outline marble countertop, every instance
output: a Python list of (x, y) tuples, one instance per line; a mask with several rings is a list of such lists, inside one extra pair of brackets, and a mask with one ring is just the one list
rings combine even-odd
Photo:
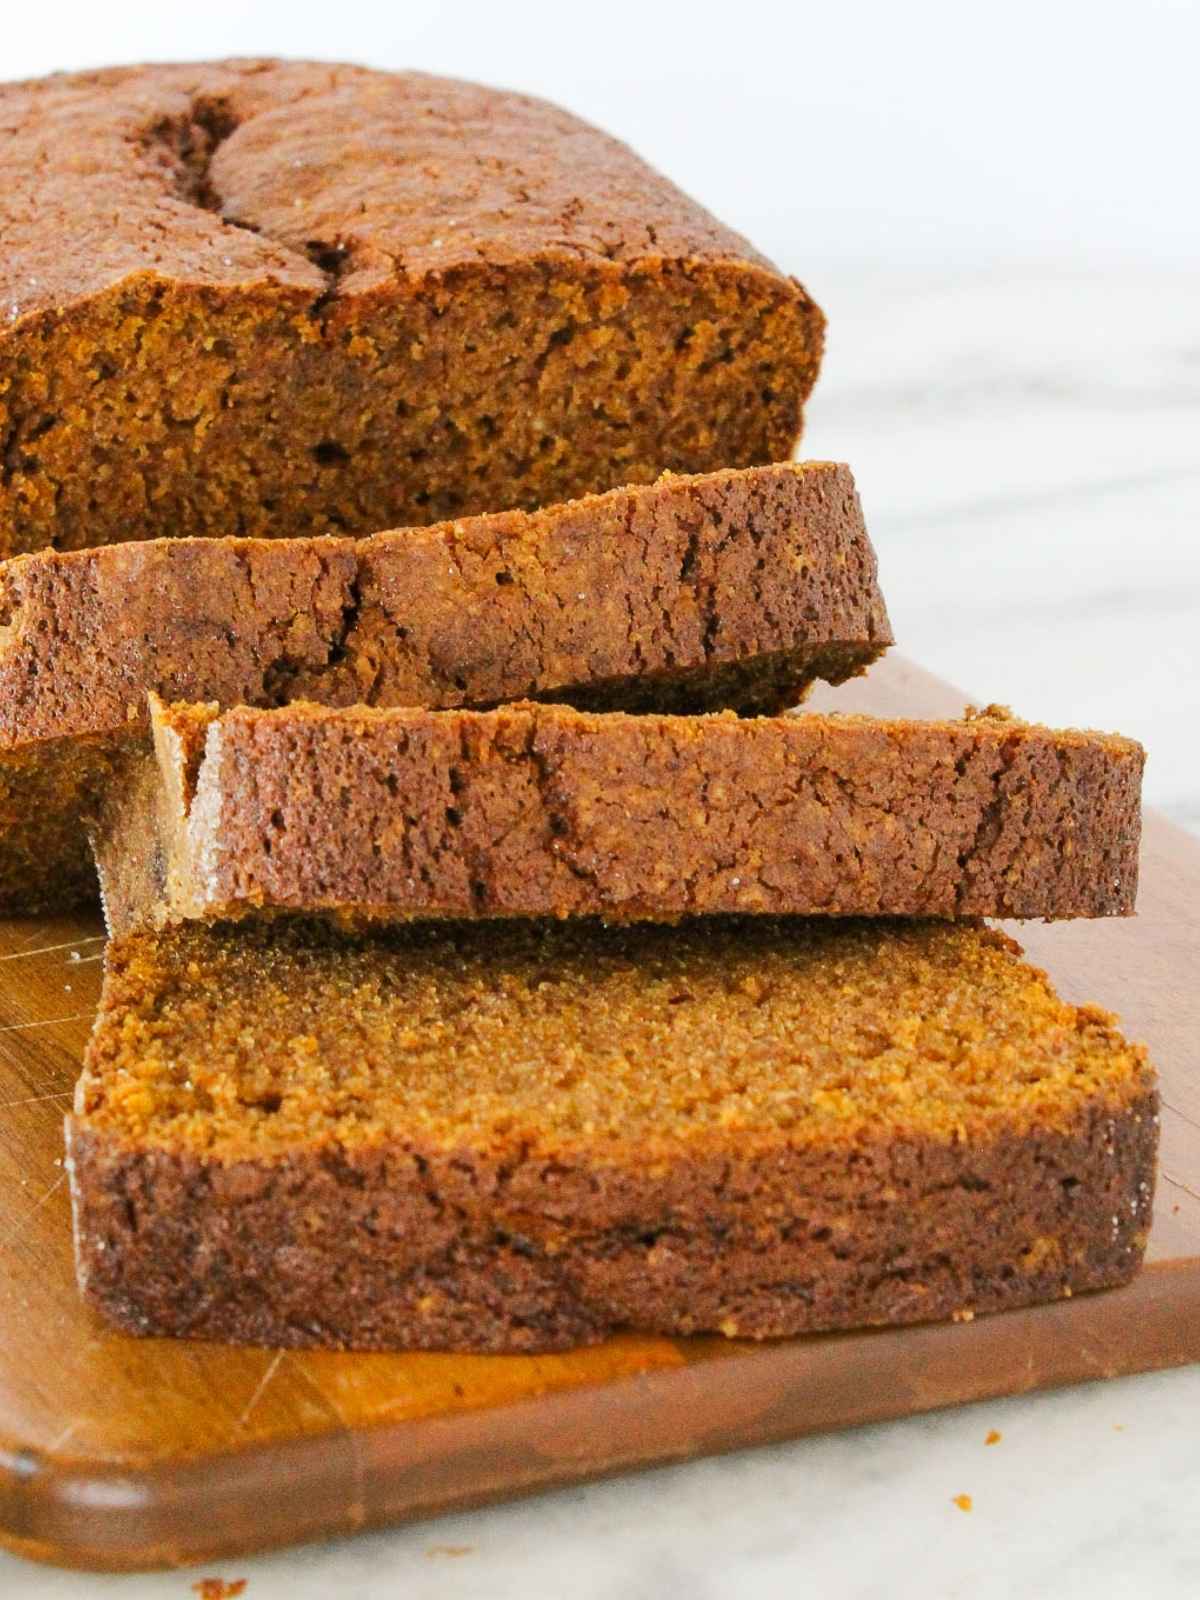
[[(902, 274), (797, 265), (832, 323), (826, 369), (810, 408), (804, 455), (850, 460), (857, 475), (898, 640), (905, 653), (985, 701), (997, 700), (1036, 720), (1122, 730), (1148, 745), (1147, 801), (1200, 832), (1200, 301), (1193, 276), (1162, 271)], [(648, 1473), (432, 1523), (186, 1572), (109, 1579), (40, 1569), (0, 1554), (0, 1594), (34, 1600), (114, 1595), (123, 1600), (185, 1600), (199, 1576), (247, 1578), (246, 1600), (403, 1597), (407, 1600), (636, 1600), (818, 1597), (822, 1600), (996, 1600), (1019, 1593), (1029, 1600), (1193, 1600), (1200, 1591), (1200, 1367), (967, 1408)]]
[(1182, 824), (1200, 828), (1200, 756), (1194, 732), (1200, 722), (1200, 303), (1193, 274), (1132, 271), (1098, 274), (1005, 270), (992, 275), (832, 273), (813, 282), (831, 322), (826, 367), (810, 406), (804, 454), (841, 456), (854, 466), (899, 647), (926, 667), (983, 699), (999, 701), (1038, 721), (1121, 730), (1147, 746), (1146, 799)]

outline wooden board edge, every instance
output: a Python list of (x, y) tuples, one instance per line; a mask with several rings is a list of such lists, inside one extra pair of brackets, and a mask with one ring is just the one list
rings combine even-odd
[(356, 1435), (345, 1429), (165, 1468), (51, 1459), (0, 1444), (0, 1546), (40, 1562), (95, 1571), (137, 1571), (191, 1565), (453, 1512), (611, 1475), (963, 1404), (1200, 1361), (1200, 1258), (1150, 1265), (1127, 1287), (980, 1319), (970, 1326), (945, 1323), (813, 1336), (523, 1400), (513, 1405), (375, 1426)]

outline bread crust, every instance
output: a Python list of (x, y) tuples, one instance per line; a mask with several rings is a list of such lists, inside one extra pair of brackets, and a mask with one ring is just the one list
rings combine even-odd
[[(72, 1139), (85, 1294), (107, 1318), (129, 1332), (284, 1346), (457, 1349), (493, 1352), (563, 1349), (628, 1328), (663, 1334), (710, 1332), (757, 1338), (989, 1313), (1125, 1283), (1140, 1265), (1145, 1217), (1130, 1204), (1154, 1180), (1155, 1102), (1149, 1096), (1129, 1108), (1085, 1107), (1071, 1132), (1043, 1131), (964, 1150), (913, 1139), (862, 1150), (849, 1180), (841, 1153), (771, 1151), (757, 1156), (730, 1151), (684, 1161), (657, 1179), (578, 1161), (509, 1163), (404, 1144), (369, 1152), (300, 1154), (271, 1166), (242, 1162), (216, 1171), (188, 1156), (122, 1149), (100, 1135), (76, 1132)], [(549, 1248), (508, 1219), (539, 1214), (550, 1200), (563, 1225)], [(463, 1193), (486, 1196), (492, 1216), (472, 1215)]]

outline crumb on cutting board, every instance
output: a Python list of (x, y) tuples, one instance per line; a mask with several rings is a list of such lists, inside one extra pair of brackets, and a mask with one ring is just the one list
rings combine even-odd
[(247, 1586), (247, 1580), (243, 1578), (228, 1580), (217, 1577), (206, 1577), (194, 1583), (191, 1587), (201, 1600), (234, 1600), (244, 1592)]
[(986, 1445), (993, 1445), (1001, 1441), (1002, 1437), (1001, 1432), (993, 1428), (988, 1431), (984, 1441)]
[(973, 1500), (971, 1495), (965, 1493), (961, 1493), (951, 1498), (953, 1502), (962, 1512), (970, 1512), (973, 1508)]

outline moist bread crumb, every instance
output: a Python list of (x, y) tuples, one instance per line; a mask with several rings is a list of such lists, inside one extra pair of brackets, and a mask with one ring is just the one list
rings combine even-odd
[(115, 940), (68, 1135), (80, 1278), (90, 1301), (127, 1331), (289, 1345), (515, 1350), (565, 1348), (621, 1328), (756, 1337), (989, 1312), (1127, 1281), (1139, 1263), (1149, 1227), (1157, 1127), (1155, 1081), (1142, 1048), (1125, 1043), (1106, 1012), (1065, 1004), (1004, 935), (971, 925), (716, 919), (672, 929), (581, 924), (424, 925), (362, 941), (315, 927), (185, 928)]

